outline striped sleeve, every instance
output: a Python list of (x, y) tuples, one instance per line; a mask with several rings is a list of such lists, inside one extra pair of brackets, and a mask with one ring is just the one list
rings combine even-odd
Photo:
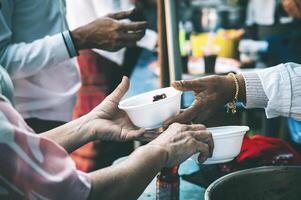
[(77, 171), (74, 163), (65, 150), (54, 142), (33, 133), (23, 120), (21, 116), (6, 102), (0, 101), (0, 161), (0, 199), (46, 199), (83, 200), (88, 198), (91, 188), (90, 178), (87, 174)]
[(277, 116), (291, 117), (296, 120), (301, 121), (301, 65), (294, 63), (285, 63), (287, 64), (282, 64), (266, 69), (257, 72), (252, 74), (244, 74), (246, 85), (247, 104), (246, 107), (249, 108), (260, 107), (265, 108), (267, 117), (270, 118), (279, 117)]

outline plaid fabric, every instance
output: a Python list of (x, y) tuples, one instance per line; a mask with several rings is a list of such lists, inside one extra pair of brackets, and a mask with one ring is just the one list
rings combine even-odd
[[(103, 101), (108, 94), (110, 94), (117, 85), (122, 80), (122, 71), (120, 66), (102, 57), (98, 54), (90, 50), (82, 50), (78, 58), (78, 62), (80, 69), (82, 82), (82, 86), (78, 93), (78, 100), (74, 112), (74, 118), (77, 118), (88, 113), (96, 106)], [(71, 156), (76, 163), (78, 169), (87, 172), (110, 165), (113, 161), (121, 156), (129, 154), (132, 150), (132, 143), (99, 142), (92, 142), (82, 147), (71, 154)]]

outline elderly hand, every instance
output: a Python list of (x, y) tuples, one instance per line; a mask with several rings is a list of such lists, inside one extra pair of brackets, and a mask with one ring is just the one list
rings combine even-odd
[[(210, 117), (214, 114), (227, 103), (231, 101), (234, 97), (235, 93), (235, 85), (234, 81), (232, 77), (225, 76), (221, 76), (213, 75), (215, 76), (210, 76), (193, 80), (183, 81), (177, 81), (172, 83), (172, 86), (176, 89), (182, 91), (193, 91), (195, 98), (195, 100), (191, 107), (187, 109), (183, 112), (177, 116), (168, 120), (165, 124), (170, 124), (175, 122), (184, 123), (188, 124), (192, 122), (195, 123), (200, 123), (204, 121)], [(245, 96), (244, 80), (242, 76), (237, 76), (241, 87), (240, 92), (240, 96)]]
[(115, 141), (126, 141), (130, 140), (149, 141), (157, 137), (157, 134), (148, 132), (144, 129), (140, 129), (134, 126), (129, 118), (126, 113), (118, 108), (118, 105), (120, 101), (129, 88), (129, 81), (127, 77), (124, 77), (119, 85), (112, 94), (108, 96), (105, 100), (92, 111), (87, 115), (88, 123), (86, 126), (90, 132), (94, 135), (96, 140), (97, 139)]
[(282, 0), (282, 4), (284, 9), (289, 16), (296, 18), (301, 18), (301, 0)]
[(183, 125), (176, 123), (174, 123), (165, 131), (154, 140), (147, 145), (152, 145), (163, 148), (167, 153), (167, 159), (165, 167), (170, 167), (175, 166), (181, 163), (187, 159), (194, 154), (199, 152), (202, 154), (199, 158), (199, 162), (202, 163), (208, 158), (212, 156), (214, 145), (211, 133), (207, 131), (205, 126), (201, 125)]
[(101, 49), (109, 51), (115, 51), (119, 50), (124, 47), (136, 46), (136, 42), (140, 40), (144, 36), (147, 23), (145, 22), (124, 22), (119, 20), (128, 19), (135, 15), (135, 10), (131, 10), (112, 14), (106, 16), (98, 19), (84, 26), (78, 28), (71, 32), (74, 39), (75, 45), (77, 50), (94, 48)]

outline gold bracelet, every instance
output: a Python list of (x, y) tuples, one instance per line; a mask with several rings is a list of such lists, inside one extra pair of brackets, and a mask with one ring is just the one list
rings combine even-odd
[(234, 73), (230, 73), (226, 76), (232, 77), (234, 80), (236, 90), (235, 94), (234, 99), (227, 104), (227, 111), (228, 113), (232, 112), (230, 113), (235, 114), (237, 111), (236, 106), (237, 100), (238, 102), (239, 88), (239, 83), (237, 78)]

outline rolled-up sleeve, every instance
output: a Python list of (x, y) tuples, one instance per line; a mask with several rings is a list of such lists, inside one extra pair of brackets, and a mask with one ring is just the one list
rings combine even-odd
[(246, 91), (247, 101), (246, 108), (265, 108), (267, 117), (270, 118), (279, 117), (277, 116), (291, 117), (301, 122), (301, 65), (294, 63), (285, 63), (287, 64), (282, 64), (250, 74), (244, 74), (245, 81), (246, 85)]
[(30, 43), (12, 43), (12, 20), (11, 16), (13, 12), (13, 6), (7, 5), (5, 14), (0, 9), (0, 64), (5, 67), (10, 74), (14, 78), (22, 78), (30, 76), (35, 74), (43, 68), (47, 66), (55, 66), (57, 64), (70, 58), (63, 37), (61, 33), (51, 36), (47, 36), (38, 40), (34, 41)]
[(71, 158), (64, 149), (52, 141), (41, 137), (32, 133), (20, 116), (7, 102), (0, 101), (0, 156), (0, 181), (1, 197), (8, 199), (46, 199), (83, 200), (88, 199), (91, 188), (91, 184), (89, 175), (85, 173), (76, 170), (75, 165)]

